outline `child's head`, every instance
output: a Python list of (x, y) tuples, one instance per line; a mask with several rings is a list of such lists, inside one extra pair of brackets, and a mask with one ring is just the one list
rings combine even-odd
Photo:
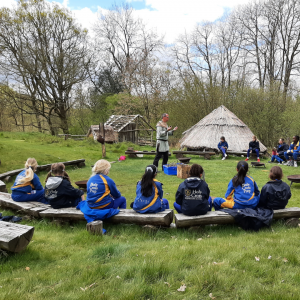
[(272, 180), (281, 180), (283, 176), (283, 174), (282, 169), (278, 166), (274, 166), (270, 169), (269, 178)]
[(34, 158), (28, 158), (25, 164), (25, 169), (26, 169), (25, 173), (25, 177), (23, 177), (20, 181), (20, 183), (24, 183), (29, 182), (33, 179), (34, 175), (35, 170), (36, 171), (38, 165), (36, 159)]
[(299, 136), (295, 135), (294, 137), (293, 135), (293, 142), (296, 143), (299, 141)]
[(279, 143), (279, 144), (283, 144), (284, 142), (284, 138), (280, 138)]
[(111, 165), (107, 160), (101, 159), (96, 162), (92, 169), (92, 176), (98, 174), (108, 175), (111, 167)]
[(148, 165), (145, 170), (145, 172), (141, 180), (141, 189), (142, 195), (146, 197), (150, 197), (152, 194), (153, 180), (157, 174), (157, 167), (154, 165)]
[(65, 165), (62, 163), (55, 163), (51, 165), (51, 169), (48, 174), (46, 180), (47, 183), (48, 178), (54, 176), (60, 176), (64, 177), (70, 181), (71, 183), (69, 175), (65, 171)]
[(222, 137), (220, 138), (221, 142), (225, 142), (225, 137), (224, 136), (220, 136)]
[(253, 141), (256, 141), (257, 139), (258, 138), (254, 135), (252, 138)]
[(191, 168), (189, 172), (189, 177), (199, 177), (199, 179), (202, 175), (204, 171), (201, 165), (195, 164), (194, 163), (191, 167)]
[(248, 163), (245, 161), (240, 161), (239, 163), (238, 161), (237, 168), (238, 174), (232, 179), (233, 183), (234, 186), (236, 187), (240, 185), (242, 186), (244, 184), (246, 175), (247, 175), (248, 169)]

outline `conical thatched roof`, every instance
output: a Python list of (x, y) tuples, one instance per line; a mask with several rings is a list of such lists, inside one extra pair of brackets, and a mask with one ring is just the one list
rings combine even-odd
[[(195, 125), (183, 133), (184, 137), (180, 140), (181, 148), (185, 147), (193, 149), (207, 148), (214, 149), (218, 149), (217, 147), (221, 136), (224, 136), (229, 146), (229, 151), (234, 151), (239, 152), (246, 151), (249, 147), (249, 142), (252, 141), (253, 133), (238, 117), (222, 105), (201, 120)], [(264, 153), (267, 149), (260, 141), (260, 151)]]

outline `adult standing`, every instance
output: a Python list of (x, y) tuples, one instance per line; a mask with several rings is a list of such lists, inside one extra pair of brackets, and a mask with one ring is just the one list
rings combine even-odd
[(163, 169), (163, 165), (167, 164), (168, 162), (169, 147), (168, 140), (168, 136), (174, 134), (172, 133), (178, 129), (177, 125), (172, 131), (172, 126), (168, 126), (167, 123), (169, 119), (169, 115), (165, 112), (162, 116), (162, 120), (158, 122), (156, 126), (157, 130), (156, 137), (157, 141), (156, 142), (156, 151), (157, 153), (154, 159), (153, 164), (154, 165), (158, 168), (158, 164), (161, 157), (163, 157), (163, 158), (162, 171)]

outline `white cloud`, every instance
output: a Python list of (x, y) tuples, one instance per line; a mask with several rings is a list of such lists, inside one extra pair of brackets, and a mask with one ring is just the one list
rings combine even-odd
[[(160, 35), (165, 35), (165, 43), (173, 43), (179, 35), (184, 33), (185, 31), (190, 32), (197, 23), (204, 21), (214, 21), (222, 16), (224, 13), (225, 8), (232, 8), (237, 5), (248, 3), (251, 0), (183, 0), (145, 0), (145, 3), (149, 8), (134, 11), (136, 15), (143, 19), (146, 24), (151, 28), (155, 28)], [(90, 8), (86, 7), (81, 9), (71, 10), (80, 23), (91, 32), (93, 24), (97, 21), (97, 13), (92, 11)], [(12, 7), (13, 4), (17, 4), (15, 0), (0, 0), (0, 7), (3, 6)], [(63, 0), (63, 6), (69, 6), (69, 0)], [(143, 0), (127, 0), (127, 2), (141, 1)], [(98, 7), (99, 11), (102, 8)]]

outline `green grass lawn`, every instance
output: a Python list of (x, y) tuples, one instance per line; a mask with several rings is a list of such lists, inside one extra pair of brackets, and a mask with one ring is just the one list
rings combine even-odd
[[(300, 251), (299, 228), (289, 229), (280, 221), (274, 222), (271, 229), (263, 229), (258, 233), (246, 232), (233, 225), (221, 226), (206, 226), (203, 232), (190, 232), (185, 229), (160, 229), (154, 233), (146, 233), (141, 227), (134, 225), (104, 225), (108, 232), (106, 236), (93, 236), (87, 233), (84, 222), (60, 225), (49, 220), (33, 220), (21, 222), (36, 227), (33, 239), (24, 252), (18, 254), (0, 255), (0, 299), (187, 299), (275, 299), (299, 299), (300, 274), (299, 269)], [(91, 174), (91, 165), (101, 158), (101, 145), (90, 141), (66, 141), (40, 134), (0, 133), (0, 173), (22, 167), (28, 157), (35, 157), (39, 164), (44, 164), (82, 158), (86, 159), (86, 168), (66, 167), (72, 182), (89, 178)], [(128, 206), (134, 200), (136, 183), (142, 176), (145, 166), (153, 162), (153, 156), (146, 156), (112, 164), (110, 175), (115, 181), (120, 191), (127, 199)], [(213, 196), (224, 196), (229, 180), (235, 175), (238, 158), (234, 157), (222, 162), (219, 156), (209, 161), (193, 156), (192, 162), (201, 164), (205, 170), (206, 180)], [(176, 177), (159, 173), (157, 179), (163, 183), (165, 197), (173, 204), (177, 187), (183, 181)], [(272, 165), (267, 163), (267, 169), (250, 168), (250, 174), (256, 181), (260, 189), (268, 180), (268, 171)], [(123, 155), (129, 144), (120, 144), (107, 147), (107, 160), (116, 161), (119, 156)], [(292, 198), (287, 206), (300, 206), (300, 185), (292, 184)], [(284, 181), (288, 182), (285, 176), (299, 173), (299, 169), (283, 166)], [(42, 171), (39, 176), (43, 184), (45, 180), (46, 173)], [(0, 209), (4, 215), (17, 214), (11, 211)], [(187, 287), (184, 292), (177, 291), (183, 283)], [(169, 161), (177, 161), (173, 155)]]

